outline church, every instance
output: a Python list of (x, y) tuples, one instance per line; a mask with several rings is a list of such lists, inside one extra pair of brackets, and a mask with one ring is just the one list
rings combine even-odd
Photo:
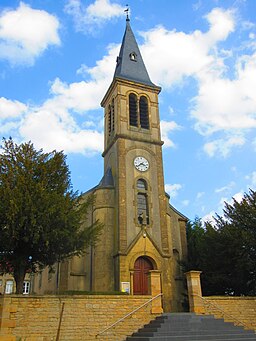
[(101, 105), (104, 109), (104, 150), (102, 155), (104, 159), (104, 174), (99, 184), (84, 194), (85, 198), (92, 193), (95, 197), (95, 202), (90, 213), (90, 221), (98, 220), (104, 224), (103, 231), (97, 244), (89, 249), (83, 257), (74, 257), (70, 260), (58, 265), (54, 274), (47, 270), (35, 277), (32, 291), (41, 294), (52, 293), (56, 292), (56, 285), (60, 292), (67, 291), (88, 291), (103, 292), (124, 291), (133, 295), (151, 295), (148, 274), (153, 272), (159, 275), (164, 311), (181, 311), (185, 292), (183, 276), (179, 261), (186, 258), (186, 226), (187, 218), (175, 209), (169, 202), (170, 196), (165, 192), (164, 181), (162, 151), (163, 142), (161, 138), (158, 99), (161, 88), (151, 82), (127, 16), (126, 21), (126, 26), (112, 82), (102, 100)]

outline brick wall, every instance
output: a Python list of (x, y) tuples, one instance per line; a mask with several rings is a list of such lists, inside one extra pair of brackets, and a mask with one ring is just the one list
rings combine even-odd
[(215, 317), (224, 318), (225, 321), (229, 322), (233, 322), (236, 324), (244, 325), (248, 329), (254, 329), (256, 332), (256, 297), (217, 297), (211, 296), (213, 297), (203, 297), (205, 312), (207, 314), (213, 314)]
[[(90, 341), (95, 340), (103, 341), (107, 340), (116, 341), (122, 341), (128, 335), (153, 319), (156, 315), (151, 314), (151, 302), (147, 305), (109, 331), (96, 338), (97, 333), (101, 332), (102, 330), (144, 303), (150, 299), (150, 296), (47, 296), (31, 296), (5, 295), (0, 298), (0, 341), (14, 341), (18, 339), (21, 341), (55, 341), (58, 333), (59, 325), (59, 341), (67, 340), (72, 341), (86, 340)], [(60, 317), (62, 312), (62, 320), (60, 324)]]

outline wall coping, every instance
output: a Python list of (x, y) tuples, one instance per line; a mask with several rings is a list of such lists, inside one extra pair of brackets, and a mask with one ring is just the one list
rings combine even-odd
[(134, 299), (143, 299), (147, 300), (153, 297), (151, 296), (153, 295), (21, 295), (11, 294), (7, 294), (5, 295), (1, 295), (0, 297), (0, 301), (1, 299), (12, 298), (16, 298), (29, 300), (30, 299), (59, 299), (104, 299), (129, 299), (127, 300)]
[(215, 299), (222, 300), (256, 300), (256, 295), (255, 297), (253, 296), (203, 296), (203, 299), (212, 300), (217, 300)]

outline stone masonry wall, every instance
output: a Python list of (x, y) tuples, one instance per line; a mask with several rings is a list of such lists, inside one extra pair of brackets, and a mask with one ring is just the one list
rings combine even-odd
[(256, 332), (256, 297), (218, 297), (212, 296), (210, 297), (203, 297), (204, 306), (206, 314), (211, 314), (218, 318), (224, 318), (225, 321), (229, 322), (233, 322), (239, 325), (244, 325), (248, 329), (254, 329)]
[(151, 302), (147, 305), (109, 331), (106, 331), (103, 335), (96, 337), (97, 334), (116, 321), (149, 300), (151, 296), (42, 296), (31, 296), (5, 295), (0, 298), (0, 341), (59, 341), (73, 341), (86, 340), (90, 341), (95, 340), (104, 341), (108, 340), (115, 341), (121, 341), (155, 317), (157, 315), (151, 314)]

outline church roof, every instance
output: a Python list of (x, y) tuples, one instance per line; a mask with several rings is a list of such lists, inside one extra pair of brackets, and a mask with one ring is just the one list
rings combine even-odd
[(156, 85), (152, 83), (150, 79), (145, 66), (137, 43), (134, 35), (131, 28), (129, 17), (126, 20), (126, 27), (121, 46), (119, 54), (117, 58), (117, 63), (115, 71), (114, 78), (121, 78), (133, 81), (152, 86), (156, 87)]

